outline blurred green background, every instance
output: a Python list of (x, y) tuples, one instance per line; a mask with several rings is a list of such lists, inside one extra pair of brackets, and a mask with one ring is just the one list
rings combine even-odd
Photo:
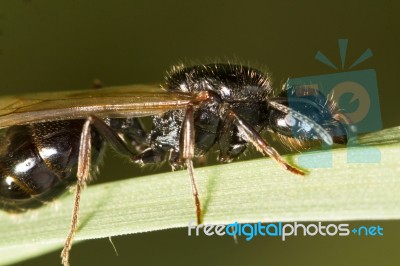
[[(57, 1), (15, 0), (0, 2), (0, 95), (90, 88), (93, 79), (100, 79), (105, 85), (122, 85), (140, 83), (162, 83), (164, 72), (173, 64), (197, 60), (210, 61), (217, 59), (235, 58), (267, 67), (272, 75), (275, 86), (280, 87), (287, 78), (334, 73), (336, 71), (313, 59), (319, 49), (338, 66), (340, 61), (337, 39), (349, 38), (347, 62), (352, 63), (369, 47), (375, 55), (354, 69), (376, 69), (383, 122), (385, 128), (400, 124), (398, 101), (400, 94), (398, 76), (400, 57), (400, 4), (396, 1), (198, 1), (168, 1), (162, 2), (117, 0), (113, 1)], [(133, 264), (142, 265), (164, 264), (169, 265), (294, 265), (393, 265), (398, 263), (400, 256), (397, 248), (400, 231), (398, 221), (351, 222), (351, 225), (381, 225), (384, 229), (384, 237), (346, 237), (296, 237), (285, 242), (271, 238), (257, 238), (250, 242), (239, 240), (239, 245), (235, 245), (231, 238), (188, 238), (186, 229), (179, 229), (113, 238), (119, 254), (117, 258), (108, 239), (93, 240), (74, 245), (71, 256), (71, 265), (129, 265)], [(119, 160), (112, 153), (106, 158), (100, 181), (110, 181), (119, 178), (144, 175), (146, 172)], [(59, 264), (59, 250), (19, 265)], [(169, 171), (167, 166), (150, 171)]]

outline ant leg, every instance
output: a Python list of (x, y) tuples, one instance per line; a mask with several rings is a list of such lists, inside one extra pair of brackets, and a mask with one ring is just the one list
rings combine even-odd
[(90, 174), (91, 156), (91, 129), (90, 127), (91, 121), (87, 120), (84, 124), (81, 136), (78, 161), (77, 178), (78, 179), (75, 190), (75, 197), (74, 206), (72, 214), (71, 224), (69, 233), (65, 242), (64, 247), (61, 253), (62, 263), (65, 266), (69, 265), (69, 255), (72, 244), (73, 239), (77, 230), (80, 201), (81, 189), (85, 186), (86, 182), (89, 178)]
[(85, 122), (82, 130), (80, 143), (78, 160), (77, 179), (78, 179), (75, 190), (75, 199), (71, 222), (70, 230), (64, 245), (61, 255), (63, 265), (69, 265), (69, 254), (72, 244), (72, 242), (76, 232), (78, 224), (78, 217), (80, 202), (80, 197), (82, 189), (90, 178), (91, 160), (91, 126), (93, 126), (107, 141), (114, 149), (132, 159), (135, 156), (129, 149), (123, 141), (112, 128), (107, 125), (103, 120), (94, 116), (89, 116)]
[(87, 121), (89, 121), (90, 125), (94, 127), (101, 136), (106, 140), (108, 144), (110, 144), (113, 149), (118, 152), (125, 156), (126, 156), (132, 160), (136, 155), (136, 154), (132, 152), (124, 141), (119, 136), (115, 130), (108, 125), (101, 119), (95, 116), (92, 115), (87, 118)]
[(228, 116), (232, 116), (235, 118), (238, 129), (243, 132), (248, 141), (252, 143), (258, 151), (264, 154), (269, 156), (276, 161), (276, 162), (287, 170), (295, 174), (304, 175), (306, 174), (303, 171), (295, 167), (290, 165), (286, 162), (283, 159), (277, 151), (269, 144), (265, 141), (257, 131), (242, 118), (236, 113), (231, 109), (228, 112)]
[(148, 140), (149, 135), (146, 130), (142, 122), (139, 118), (110, 118), (108, 125), (115, 131), (120, 135), (122, 134), (124, 140), (129, 146), (133, 148), (133, 151), (137, 153), (141, 153), (149, 147)]
[(227, 115), (224, 120), (224, 122), (220, 131), (219, 142), (219, 146), (220, 152), (218, 158), (221, 162), (228, 162), (232, 161), (228, 158), (229, 149), (230, 147), (229, 143), (231, 139), (231, 130), (234, 119), (233, 116), (231, 116)]
[[(194, 183), (193, 163), (188, 161), (188, 159), (192, 161), (194, 154), (194, 122), (193, 105), (198, 105), (210, 101), (215, 98), (211, 92), (207, 91), (202, 91), (197, 94), (194, 102), (187, 109), (186, 113), (180, 133), (180, 144), (179, 151), (169, 151), (156, 147), (147, 147), (140, 151), (139, 149), (140, 154), (135, 157), (133, 161), (142, 166), (148, 164), (160, 163), (161, 162), (168, 161), (173, 170), (178, 167), (183, 166), (186, 162), (188, 169), (191, 178), (193, 194), (196, 202), (198, 217), (198, 222), (200, 219), (200, 202), (198, 198), (198, 194), (195, 182)], [(144, 140), (148, 138), (148, 134), (144, 132), (144, 127), (140, 125), (135, 125), (135, 136), (139, 136), (135, 139), (140, 139)], [(185, 132), (193, 135), (191, 136), (184, 136)], [(186, 122), (188, 125), (184, 126)], [(183, 144), (184, 140), (186, 144)]]
[(181, 130), (180, 154), (182, 161), (185, 161), (190, 178), (192, 191), (195, 202), (196, 207), (197, 221), (198, 225), (202, 223), (202, 218), (201, 207), (200, 203), (199, 196), (195, 180), (194, 169), (193, 165), (194, 149), (195, 132), (194, 131), (194, 112), (193, 105), (189, 104), (186, 111)]
[(223, 122), (219, 135), (219, 139), (218, 143), (220, 152), (219, 153), (218, 160), (223, 163), (227, 163), (231, 162), (240, 155), (242, 154), (247, 147), (247, 141), (240, 137), (239, 130), (235, 123), (235, 116), (227, 114), (230, 112), (226, 112), (222, 120)]

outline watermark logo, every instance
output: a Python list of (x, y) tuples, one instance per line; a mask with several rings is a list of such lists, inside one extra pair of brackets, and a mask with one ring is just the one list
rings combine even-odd
[(357, 236), (379, 237), (384, 235), (383, 228), (379, 225), (352, 227), (346, 223), (335, 224), (331, 223), (325, 224), (321, 222), (306, 224), (294, 222), (295, 223), (284, 223), (280, 222), (276, 223), (270, 223), (264, 224), (260, 222), (252, 224), (244, 223), (243, 224), (236, 222), (225, 225), (226, 224), (206, 224), (196, 225), (194, 221), (191, 221), (188, 226), (188, 236), (198, 236), (202, 235), (209, 236), (229, 236), (244, 237), (246, 241), (250, 241), (256, 237), (276, 237), (284, 241), (291, 237), (302, 236), (335, 236), (344, 237), (352, 235)]
[[(336, 65), (320, 51), (316, 52), (315, 59), (336, 70), (337, 73), (295, 78), (290, 78), (287, 82), (287, 87), (296, 92), (289, 95), (289, 106), (295, 105), (297, 96), (304, 90), (314, 90), (325, 99), (330, 99), (336, 103), (338, 109), (348, 118), (349, 122), (357, 129), (357, 133), (364, 133), (373, 132), (382, 129), (382, 122), (381, 118), (376, 71), (374, 69), (356, 70), (352, 69), (357, 66), (369, 58), (373, 56), (371, 49), (367, 49), (360, 55), (356, 61), (347, 67), (346, 56), (348, 43), (348, 39), (338, 39), (341, 65), (340, 68)], [(347, 159), (348, 163), (379, 163), (381, 158), (379, 150), (373, 147), (363, 148), (362, 151), (357, 148), (357, 140), (355, 137), (350, 145), (354, 147), (348, 150)], [(332, 154), (328, 152), (320, 155), (325, 158), (319, 158), (310, 160), (311, 157), (304, 154), (299, 157), (298, 165), (308, 168), (317, 168), (332, 167)]]

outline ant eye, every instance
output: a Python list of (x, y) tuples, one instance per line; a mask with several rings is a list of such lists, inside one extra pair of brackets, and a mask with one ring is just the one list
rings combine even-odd
[[(312, 125), (306, 122), (297, 120), (294, 116), (289, 113), (288, 115), (287, 113), (281, 121), (282, 126), (287, 128), (287, 129), (293, 133), (291, 134), (295, 136), (297, 135), (299, 136), (305, 134), (309, 134), (309, 133), (312, 129)], [(312, 138), (314, 136), (307, 136)]]
[(284, 119), (284, 120), (286, 124), (287, 125), (291, 127), (295, 126), (297, 121), (296, 120), (291, 114), (287, 114)]

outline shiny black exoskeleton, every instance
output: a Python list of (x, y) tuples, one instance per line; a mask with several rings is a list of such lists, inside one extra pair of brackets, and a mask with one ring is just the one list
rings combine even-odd
[[(268, 78), (262, 73), (257, 70), (238, 65), (213, 64), (196, 66), (188, 68), (178, 68), (173, 70), (166, 80), (166, 89), (173, 91), (179, 91), (195, 93), (202, 91), (212, 92), (213, 100), (200, 105), (196, 110), (194, 115), (195, 135), (195, 152), (196, 156), (204, 155), (216, 144), (220, 150), (219, 159), (223, 162), (228, 162), (240, 155), (246, 148), (246, 141), (240, 137), (237, 127), (233, 124), (229, 125), (225, 123), (224, 106), (228, 105), (236, 110), (244, 119), (258, 130), (262, 129), (268, 122), (268, 107), (266, 100), (272, 91)], [(173, 166), (179, 166), (179, 147), (180, 143), (179, 130), (183, 120), (184, 111), (178, 110), (164, 113), (162, 116), (154, 117), (153, 122), (153, 129), (150, 135), (151, 148), (144, 152), (141, 156), (143, 163), (158, 161), (163, 161), (167, 153)]]
[[(83, 120), (66, 120), (22, 126), (14, 126), (7, 129), (1, 139), (0, 158), (0, 208), (10, 211), (16, 212), (31, 208), (35, 208), (40, 206), (45, 202), (50, 201), (64, 193), (67, 187), (76, 182), (76, 171), (79, 149), (80, 136), (83, 124)], [(102, 138), (97, 134), (93, 134), (92, 140), (93, 148), (92, 157), (94, 162), (98, 161), (100, 153), (102, 149)]]
[[(335, 143), (346, 144), (348, 131), (343, 124), (333, 118), (334, 107), (320, 91), (311, 95), (308, 91), (301, 96), (295, 96), (294, 88), (290, 88), (280, 93), (275, 98), (268, 76), (258, 70), (240, 65), (220, 64), (212, 64), (210, 65), (201, 65), (185, 68), (175, 68), (166, 78), (166, 90), (197, 93), (196, 92), (205, 91), (212, 92), (213, 100), (200, 105), (194, 115), (195, 133), (195, 150), (196, 156), (205, 155), (215, 144), (220, 152), (218, 157), (221, 162), (229, 162), (241, 155), (247, 147), (248, 142), (235, 124), (227, 122), (226, 118), (225, 107), (233, 109), (258, 132), (265, 129), (283, 136), (291, 138), (298, 138), (305, 141), (319, 138), (318, 134), (307, 129), (304, 123), (288, 124), (288, 114), (269, 106), (268, 101), (274, 98), (284, 105), (309, 117), (324, 128), (334, 139)], [(167, 154), (172, 166), (178, 166), (182, 164), (179, 160), (179, 148), (180, 142), (179, 131), (184, 115), (184, 111), (178, 110), (165, 113), (161, 116), (153, 117), (153, 129), (150, 135), (150, 148), (140, 155), (138, 162), (144, 164), (164, 161)], [(284, 143), (290, 147), (291, 143)]]
[[(240, 65), (222, 64), (213, 64), (182, 68), (175, 68), (167, 77), (165, 88), (170, 91), (180, 91), (189, 93), (208, 92), (208, 100), (197, 104), (194, 110), (195, 156), (205, 155), (215, 145), (219, 151), (219, 161), (230, 162), (244, 152), (250, 142), (248, 133), (243, 130), (251, 128), (255, 134), (267, 129), (279, 136), (305, 141), (307, 138), (318, 140), (321, 136), (330, 135), (335, 143), (347, 143), (348, 129), (333, 113), (333, 108), (321, 94), (303, 94), (292, 101), (290, 89), (274, 96), (268, 77), (260, 71)], [(22, 211), (29, 208), (34, 208), (59, 196), (67, 187), (76, 182), (76, 171), (82, 130), (85, 120), (65, 120), (21, 126), (13, 126), (5, 130), (0, 140), (0, 208), (10, 211)], [(159, 163), (168, 160), (173, 167), (184, 165), (181, 154), (182, 137), (181, 130), (185, 115), (185, 110), (172, 110), (153, 118), (153, 126), (151, 132), (147, 133), (137, 118), (115, 118), (98, 121), (100, 126), (93, 128), (91, 133), (92, 155), (92, 167), (94, 172), (101, 155), (105, 141), (110, 143), (113, 148), (128, 156), (135, 162), (139, 164)], [(271, 104), (271, 99), (313, 121), (311, 126), (307, 119), (298, 119)], [(311, 129), (317, 125), (321, 127), (320, 131)], [(116, 141), (115, 136), (123, 137)], [(110, 130), (116, 133), (110, 135)]]
[[(55, 199), (65, 192), (67, 188), (76, 183), (77, 167), (79, 152), (79, 147), (84, 120), (62, 120), (53, 122), (37, 123), (31, 125), (15, 126), (6, 129), (0, 137), (1, 144), (0, 149), (0, 208), (12, 212), (19, 212), (38, 207)], [(134, 118), (127, 119), (108, 119), (107, 123), (117, 132), (124, 135), (124, 139), (139, 149), (145, 144), (146, 134), (142, 129), (140, 121)], [(98, 172), (98, 165), (101, 160), (105, 145), (105, 140), (98, 131), (93, 130), (91, 136), (91, 148), (92, 152), (91, 159), (91, 176), (94, 177)]]

